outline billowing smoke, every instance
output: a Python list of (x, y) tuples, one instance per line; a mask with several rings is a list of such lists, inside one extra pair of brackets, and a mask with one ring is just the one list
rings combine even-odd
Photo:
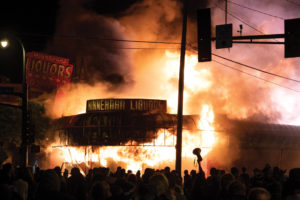
[[(215, 112), (228, 115), (230, 118), (234, 118), (260, 121), (267, 123), (288, 123), (299, 124), (299, 119), (297, 116), (300, 110), (296, 105), (296, 100), (300, 93), (292, 90), (299, 90), (298, 83), (265, 74), (219, 58), (213, 55), (213, 62), (209, 63), (198, 64), (198, 69), (205, 68), (209, 69), (212, 74), (213, 83), (211, 87), (208, 91), (202, 91), (194, 95), (191, 99), (190, 106), (191, 110), (195, 104), (201, 105), (204, 102), (209, 102), (214, 105)], [(276, 1), (272, 1), (272, 5), (267, 1), (250, 1), (245, 4), (241, 1), (228, 1), (228, 23), (233, 23), (233, 35), (238, 36), (240, 33), (239, 25), (243, 24), (242, 35), (280, 34), (284, 32), (284, 21), (282, 18), (286, 19), (299, 17), (299, 8), (292, 6), (288, 2)], [(272, 73), (295, 79), (299, 79), (299, 71), (297, 67), (299, 64), (299, 58), (289, 59), (284, 59), (284, 50), (283, 45), (236, 44), (230, 49), (216, 49), (212, 43), (213, 53)], [(216, 25), (225, 23), (224, 1), (210, 2), (212, 13), (212, 19), (213, 29)], [(251, 8), (278, 16), (277, 18), (262, 14), (246, 8)], [(277, 39), (269, 41), (281, 41), (283, 40)], [(228, 68), (230, 67), (236, 68), (238, 71)], [(192, 39), (192, 44), (196, 45), (193, 41), (197, 40)], [(249, 74), (239, 72), (243, 71)], [(244, 7), (239, 6), (237, 4), (244, 6)]]
[(49, 43), (47, 51), (51, 54), (57, 55), (69, 58), (76, 66), (74, 80), (78, 79), (82, 82), (92, 84), (99, 82), (109, 83), (112, 88), (132, 83), (131, 75), (132, 65), (130, 60), (131, 56), (129, 52), (125, 49), (124, 43), (117, 42), (113, 39), (121, 40), (126, 38), (125, 30), (116, 19), (102, 16), (86, 8), (85, 5), (86, 1), (80, 1), (62, 0), (60, 3), (59, 17), (58, 15), (55, 35), (52, 42)]
[[(96, 86), (97, 93), (91, 92), (92, 96), (104, 97), (100, 94), (111, 92), (110, 97), (137, 97), (166, 98), (168, 91), (161, 86), (166, 83), (177, 89), (177, 78), (166, 80), (161, 74), (166, 48), (171, 52), (178, 52), (180, 46), (175, 44), (131, 43), (127, 43), (104, 39), (125, 39), (144, 41), (163, 41), (180, 42), (181, 36), (181, 2), (173, 0), (154, 1), (152, 0), (138, 1), (122, 13), (122, 17), (118, 18), (103, 16), (85, 7), (86, 1), (77, 2), (64, 0), (61, 4), (57, 25), (56, 34), (47, 51), (52, 54), (71, 58), (75, 64), (75, 71), (84, 71), (78, 79), (87, 84), (102, 85), (99, 90)], [(276, 86), (276, 84), (297, 90), (297, 85), (290, 81), (274, 77), (255, 71), (244, 68), (240, 66), (213, 56), (213, 60), (221, 63), (214, 62), (197, 64), (196, 70), (206, 69), (210, 71), (212, 84), (209, 90), (193, 91), (187, 102), (186, 113), (199, 112), (194, 109), (205, 102), (214, 105), (215, 112), (227, 115), (232, 118), (247, 119), (252, 118), (270, 122), (297, 123), (294, 113), (296, 92)], [(213, 53), (271, 72), (296, 79), (300, 73), (295, 66), (299, 65), (299, 59), (283, 59), (283, 47), (278, 45), (234, 44), (233, 48), (222, 50), (213, 49)], [(254, 12), (229, 2), (228, 7), (228, 23), (233, 23), (233, 34), (238, 36), (239, 24), (243, 24), (243, 35), (283, 33), (283, 20)], [(195, 9), (208, 6), (212, 8), (212, 17), (213, 27), (217, 24), (224, 24), (224, 1), (204, 1), (200, 3), (193, 1), (188, 1), (189, 21), (188, 20), (187, 54), (196, 54), (194, 50), (197, 46)], [(276, 1), (276, 4), (264, 1), (249, 3), (245, 6), (254, 8), (286, 18), (296, 17), (297, 9), (293, 7), (287, 2)], [(233, 67), (274, 83), (270, 83), (230, 69), (222, 64)], [(124, 86), (129, 86), (130, 90), (124, 90)], [(85, 88), (80, 85), (71, 88)], [(116, 95), (111, 91), (118, 89)], [(285, 99), (278, 99), (283, 95)]]
[[(144, 41), (165, 41), (180, 43), (181, 37), (181, 2), (174, 0), (149, 0), (139, 1), (122, 13), (122, 17), (116, 18), (102, 16), (71, 0), (61, 1), (60, 16), (57, 20), (57, 27), (56, 36), (48, 49), (49, 53), (70, 58), (77, 63), (75, 67), (85, 69), (84, 83), (72, 84), (69, 88), (65, 88), (65, 95), (58, 103), (56, 109), (50, 106), (50, 113), (56, 117), (84, 112), (86, 100), (90, 99), (115, 97), (120, 98), (143, 98), (168, 99), (168, 104), (176, 108), (177, 102), (177, 95), (179, 62), (178, 57), (180, 45), (160, 43), (126, 43), (107, 40), (101, 40), (111, 38)], [(300, 120), (299, 116), (300, 110), (296, 100), (300, 97), (296, 90), (300, 90), (298, 85), (294, 82), (264, 74), (213, 56), (213, 61), (208, 63), (193, 63), (193, 71), (189, 72), (187, 65), (185, 70), (186, 76), (184, 114), (199, 114), (203, 104), (211, 105), (216, 115), (224, 115), (231, 119), (255, 120), (265, 123), (288, 123), (299, 124)], [(298, 58), (284, 59), (284, 47), (279, 45), (234, 44), (232, 49), (216, 50), (213, 46), (213, 53), (260, 69), (298, 80), (300, 73), (297, 67), (300, 63)], [(240, 24), (243, 24), (242, 35), (254, 35), (283, 33), (283, 20), (257, 13), (228, 2), (228, 23), (233, 23), (233, 35), (240, 35)], [(187, 54), (186, 63), (196, 55), (197, 39), (195, 9), (208, 6), (212, 8), (212, 27), (219, 24), (224, 24), (224, 1), (198, 1), (201, 5), (189, 0), (189, 13), (187, 37)], [(287, 2), (277, 1), (248, 1), (247, 3), (240, 1), (235, 2), (248, 7), (253, 8), (285, 18), (294, 18), (299, 17), (299, 8), (291, 5)], [(221, 165), (228, 165), (238, 156), (238, 151), (234, 151), (237, 155), (232, 155), (225, 143), (219, 148), (214, 150), (211, 156), (217, 160), (226, 162)], [(199, 73), (199, 79), (191, 80), (188, 73)], [(231, 160), (221, 160), (230, 156)], [(63, 37), (70, 34), (75, 37)], [(176, 111), (170, 109), (174, 114)]]

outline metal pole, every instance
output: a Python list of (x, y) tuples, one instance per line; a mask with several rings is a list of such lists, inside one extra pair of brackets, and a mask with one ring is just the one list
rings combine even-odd
[[(247, 40), (262, 39), (270, 39), (285, 38), (285, 34), (270, 34), (268, 35), (255, 35), (239, 36), (234, 36), (233, 35), (232, 40)], [(212, 41), (215, 41), (216, 39), (216, 37), (211, 38)]]
[(251, 41), (232, 41), (232, 43), (240, 43), (244, 44), (242, 43), (247, 44), (286, 44), (283, 42), (257, 42), (253, 41), (255, 42)]
[(184, 81), (184, 67), (185, 59), (186, 39), (187, 18), (187, 0), (183, 0), (183, 16), (182, 33), (181, 48), (180, 63), (179, 78), (178, 99), (177, 121), (177, 132), (176, 153), (176, 164), (175, 168), (178, 174), (181, 176), (181, 172), (182, 152), (182, 124), (183, 116), (182, 118), (183, 110), (183, 101)]
[(25, 55), (25, 50), (24, 46), (22, 42), (19, 38), (15, 37), (15, 38), (22, 49), (22, 64), (23, 74), (22, 86), (23, 90), (22, 103), (22, 142), (21, 146), (22, 150), (21, 154), (22, 158), (21, 162), (22, 166), (28, 167), (28, 147), (29, 149), (28, 143), (26, 140), (26, 132), (28, 128), (27, 126), (28, 108), (28, 91), (26, 78), (26, 74)]

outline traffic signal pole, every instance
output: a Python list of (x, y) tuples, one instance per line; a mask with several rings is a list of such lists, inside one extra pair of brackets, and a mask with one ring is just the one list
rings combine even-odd
[[(232, 36), (232, 43), (239, 43), (256, 44), (285, 44), (285, 42), (278, 42), (260, 41), (254, 41), (252, 40), (263, 39), (276, 39), (285, 38), (285, 34), (270, 34), (268, 35), (257, 35), (239, 36)], [(216, 36), (210, 39), (213, 41), (217, 40)], [(249, 41), (244, 41), (247, 40)]]
[(178, 98), (177, 120), (177, 127), (176, 148), (176, 164), (175, 168), (178, 174), (181, 176), (182, 158), (182, 131), (183, 111), (183, 101), (184, 81), (184, 68), (185, 60), (186, 40), (187, 19), (187, 0), (183, 0), (183, 13), (182, 32), (181, 47), (180, 62), (179, 77)]

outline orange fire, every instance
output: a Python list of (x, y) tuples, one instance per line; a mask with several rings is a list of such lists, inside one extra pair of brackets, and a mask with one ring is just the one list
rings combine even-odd
[[(157, 133), (158, 137), (153, 142), (145, 144), (141, 146), (126, 146), (90, 147), (59, 147), (59, 152), (55, 157), (55, 161), (64, 162), (80, 165), (82, 162), (88, 168), (95, 166), (99, 166), (110, 167), (113, 171), (118, 165), (134, 172), (138, 170), (144, 171), (146, 167), (159, 168), (163, 168), (167, 166), (174, 170), (176, 136), (166, 130), (162, 130)], [(192, 110), (199, 112), (200, 116), (199, 122), (196, 123), (196, 128), (192, 130), (183, 130), (183, 144), (182, 153), (183, 169), (194, 170), (198, 167), (193, 164), (195, 157), (192, 153), (194, 148), (199, 147), (202, 149), (202, 155), (205, 163), (205, 158), (217, 142), (217, 137), (214, 131), (214, 116), (213, 107), (208, 104), (204, 104)], [(189, 98), (195, 93), (201, 91), (209, 89), (212, 83), (209, 81), (211, 75), (209, 70), (198, 67), (198, 63), (196, 55), (186, 55), (185, 80), (185, 85), (184, 102), (188, 102)], [(165, 96), (159, 97), (167, 99), (169, 113), (177, 113), (177, 88), (171, 85), (169, 80), (173, 79), (178, 80), (179, 57), (179, 53), (175, 52), (166, 51), (164, 58), (165, 60), (165, 66), (161, 73), (165, 76), (166, 84), (162, 84)], [(90, 95), (85, 90), (81, 90), (87, 99), (95, 98), (94, 93)], [(85, 106), (85, 100), (81, 104), (76, 103), (77, 107), (75, 110), (82, 110)], [(184, 114), (198, 114), (196, 113), (188, 113), (184, 110)], [(77, 93), (76, 97), (81, 95)], [(69, 113), (73, 115), (78, 113)], [(66, 108), (70, 109), (70, 105)], [(90, 87), (88, 91), (92, 89)]]

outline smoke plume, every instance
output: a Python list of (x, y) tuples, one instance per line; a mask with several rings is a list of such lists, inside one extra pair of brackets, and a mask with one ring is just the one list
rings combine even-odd
[(62, 0), (60, 4), (59, 16), (57, 18), (56, 32), (52, 42), (48, 46), (47, 52), (51, 54), (57, 55), (69, 58), (76, 66), (74, 71), (73, 78), (85, 83), (92, 84), (99, 82), (109, 83), (112, 88), (132, 83), (131, 75), (132, 65), (130, 60), (131, 56), (129, 52), (125, 49), (124, 43), (116, 42), (115, 39), (121, 40), (127, 38), (124, 29), (116, 19), (102, 16), (84, 7), (86, 1), (78, 1)]
[[(87, 99), (105, 98), (145, 98), (168, 99), (169, 112), (176, 113), (179, 63), (179, 45), (181, 38), (181, 10), (182, 6), (181, 1), (171, 0), (150, 0), (138, 1), (125, 11), (117, 18), (103, 16), (71, 0), (63, 0), (61, 4), (60, 15), (57, 21), (56, 35), (46, 51), (52, 54), (70, 58), (76, 63), (75, 67), (85, 71), (84, 76), (79, 83), (73, 84), (69, 87), (63, 88), (64, 95), (57, 104), (49, 103), (48, 110), (55, 117), (76, 114), (85, 112), (85, 104)], [(199, 114), (204, 104), (211, 105), (216, 115), (222, 115), (230, 119), (251, 120), (259, 121), (263, 123), (277, 123), (300, 124), (299, 114), (300, 110), (296, 100), (300, 97), (299, 92), (294, 91), (300, 88), (296, 83), (241, 66), (214, 56), (212, 62), (206, 63), (195, 62), (197, 45), (196, 8), (211, 7), (212, 19), (212, 29), (216, 25), (225, 23), (224, 1), (189, 1), (188, 12), (187, 48), (185, 73), (184, 114)], [(246, 44), (234, 44), (232, 49), (215, 49), (212, 42), (212, 49), (213, 53), (266, 71), (299, 80), (300, 71), (297, 67), (300, 63), (298, 58), (284, 59), (283, 46)], [(233, 35), (255, 35), (283, 33), (283, 19), (264, 15), (228, 2), (228, 23), (233, 23)], [(235, 1), (236, 3), (284, 18), (294, 18), (299, 17), (299, 8), (290, 5), (289, 2), (263, 0), (265, 1)], [(221, 162), (222, 158), (230, 156), (231, 160), (220, 165), (229, 165), (238, 155), (238, 151), (230, 151), (225, 144), (212, 152), (214, 159)], [(114, 40), (102, 40), (114, 38), (124, 40), (147, 41), (167, 41), (172, 43), (125, 42), (118, 42)], [(238, 32), (241, 23), (243, 26), (242, 33)], [(188, 74), (197, 75), (194, 79)]]

